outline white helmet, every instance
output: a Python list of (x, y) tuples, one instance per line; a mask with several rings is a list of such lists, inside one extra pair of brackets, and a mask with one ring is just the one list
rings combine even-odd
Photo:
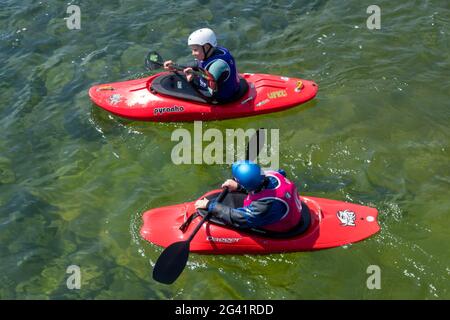
[(210, 44), (213, 48), (217, 46), (217, 41), (215, 33), (210, 29), (208, 28), (203, 28), (198, 30), (197, 30), (192, 33), (191, 34), (188, 39), (188, 45), (198, 45), (202, 46), (206, 44)]

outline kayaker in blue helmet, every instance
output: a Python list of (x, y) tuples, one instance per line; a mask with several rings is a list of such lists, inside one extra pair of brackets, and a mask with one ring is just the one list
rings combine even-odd
[(300, 221), (302, 208), (295, 184), (287, 179), (284, 170), (263, 172), (258, 164), (247, 160), (236, 162), (232, 167), (232, 174), (234, 179), (228, 179), (222, 185), (222, 187), (228, 187), (229, 191), (243, 191), (249, 193), (244, 201), (244, 206), (240, 208), (233, 208), (217, 202), (215, 200), (209, 201), (207, 198), (196, 201), (195, 205), (196, 209), (207, 209), (213, 216), (226, 224), (241, 228), (259, 228), (272, 231), (285, 232), (295, 227)]
[[(193, 32), (188, 39), (188, 45), (191, 49), (196, 62), (183, 70), (189, 83), (193, 81), (193, 85), (200, 90), (202, 94), (219, 102), (224, 102), (231, 99), (238, 93), (240, 86), (240, 82), (234, 58), (226, 48), (218, 46), (215, 33), (210, 28), (203, 28)], [(211, 74), (212, 78), (206, 79), (202, 77), (198, 77), (194, 76), (193, 71), (197, 68), (201, 68), (206, 70)], [(167, 70), (173, 70), (173, 60), (164, 61), (164, 68)]]

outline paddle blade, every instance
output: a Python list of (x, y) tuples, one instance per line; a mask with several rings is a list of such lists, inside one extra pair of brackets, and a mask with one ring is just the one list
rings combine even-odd
[(172, 244), (164, 250), (156, 262), (155, 266), (153, 270), (153, 279), (159, 282), (166, 284), (171, 284), (177, 279), (184, 269), (186, 265), (188, 259), (189, 251), (189, 241), (180, 241)]
[(145, 59), (145, 65), (148, 70), (154, 70), (158, 69), (162, 67), (164, 62), (162, 57), (155, 51), (150, 51), (147, 55)]

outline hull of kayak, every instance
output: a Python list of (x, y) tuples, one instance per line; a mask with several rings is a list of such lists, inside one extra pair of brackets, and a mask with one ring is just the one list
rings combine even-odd
[[(312, 197), (300, 197), (301, 201), (309, 207), (311, 218), (311, 222), (307, 230), (302, 234), (289, 238), (278, 239), (265, 237), (207, 222), (202, 226), (190, 244), (190, 251), (205, 254), (262, 254), (317, 250), (341, 246), (363, 240), (378, 232), (380, 228), (377, 222), (378, 211), (374, 208), (338, 201)], [(184, 233), (179, 230), (180, 225), (195, 211), (194, 202), (180, 204), (153, 209), (143, 213), (143, 225), (140, 232), (144, 239), (159, 246), (166, 247), (175, 242), (187, 240), (197, 224), (201, 221), (201, 217), (195, 218)], [(216, 190), (202, 196), (201, 198), (221, 191)]]
[(290, 108), (294, 107), (313, 99), (316, 95), (318, 87), (314, 82), (302, 79), (263, 74), (240, 74), (247, 82), (250, 89), (238, 100), (225, 104), (217, 105), (185, 100), (150, 91), (154, 78), (167, 73), (161, 73), (145, 78), (121, 82), (97, 85), (90, 88), (89, 95), (92, 101), (97, 105), (107, 111), (118, 116), (135, 120), (163, 122), (178, 122), (199, 120), (204, 121), (244, 117), (281, 111)]

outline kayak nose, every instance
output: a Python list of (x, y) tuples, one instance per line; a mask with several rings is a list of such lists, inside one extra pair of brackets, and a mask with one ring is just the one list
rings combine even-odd
[[(186, 235), (179, 228), (184, 220), (184, 216), (188, 208), (183, 204), (157, 208), (155, 208), (144, 212), (142, 216), (143, 224), (140, 231), (141, 237), (159, 246), (166, 247), (172, 243), (172, 239), (185, 240)], [(168, 222), (169, 220), (171, 223), (169, 228), (167, 228)]]
[(107, 84), (109, 85), (98, 85), (94, 86), (89, 89), (88, 94), (91, 100), (97, 105), (102, 105), (106, 104), (107, 105), (114, 104), (114, 93), (116, 89), (111, 85)]

